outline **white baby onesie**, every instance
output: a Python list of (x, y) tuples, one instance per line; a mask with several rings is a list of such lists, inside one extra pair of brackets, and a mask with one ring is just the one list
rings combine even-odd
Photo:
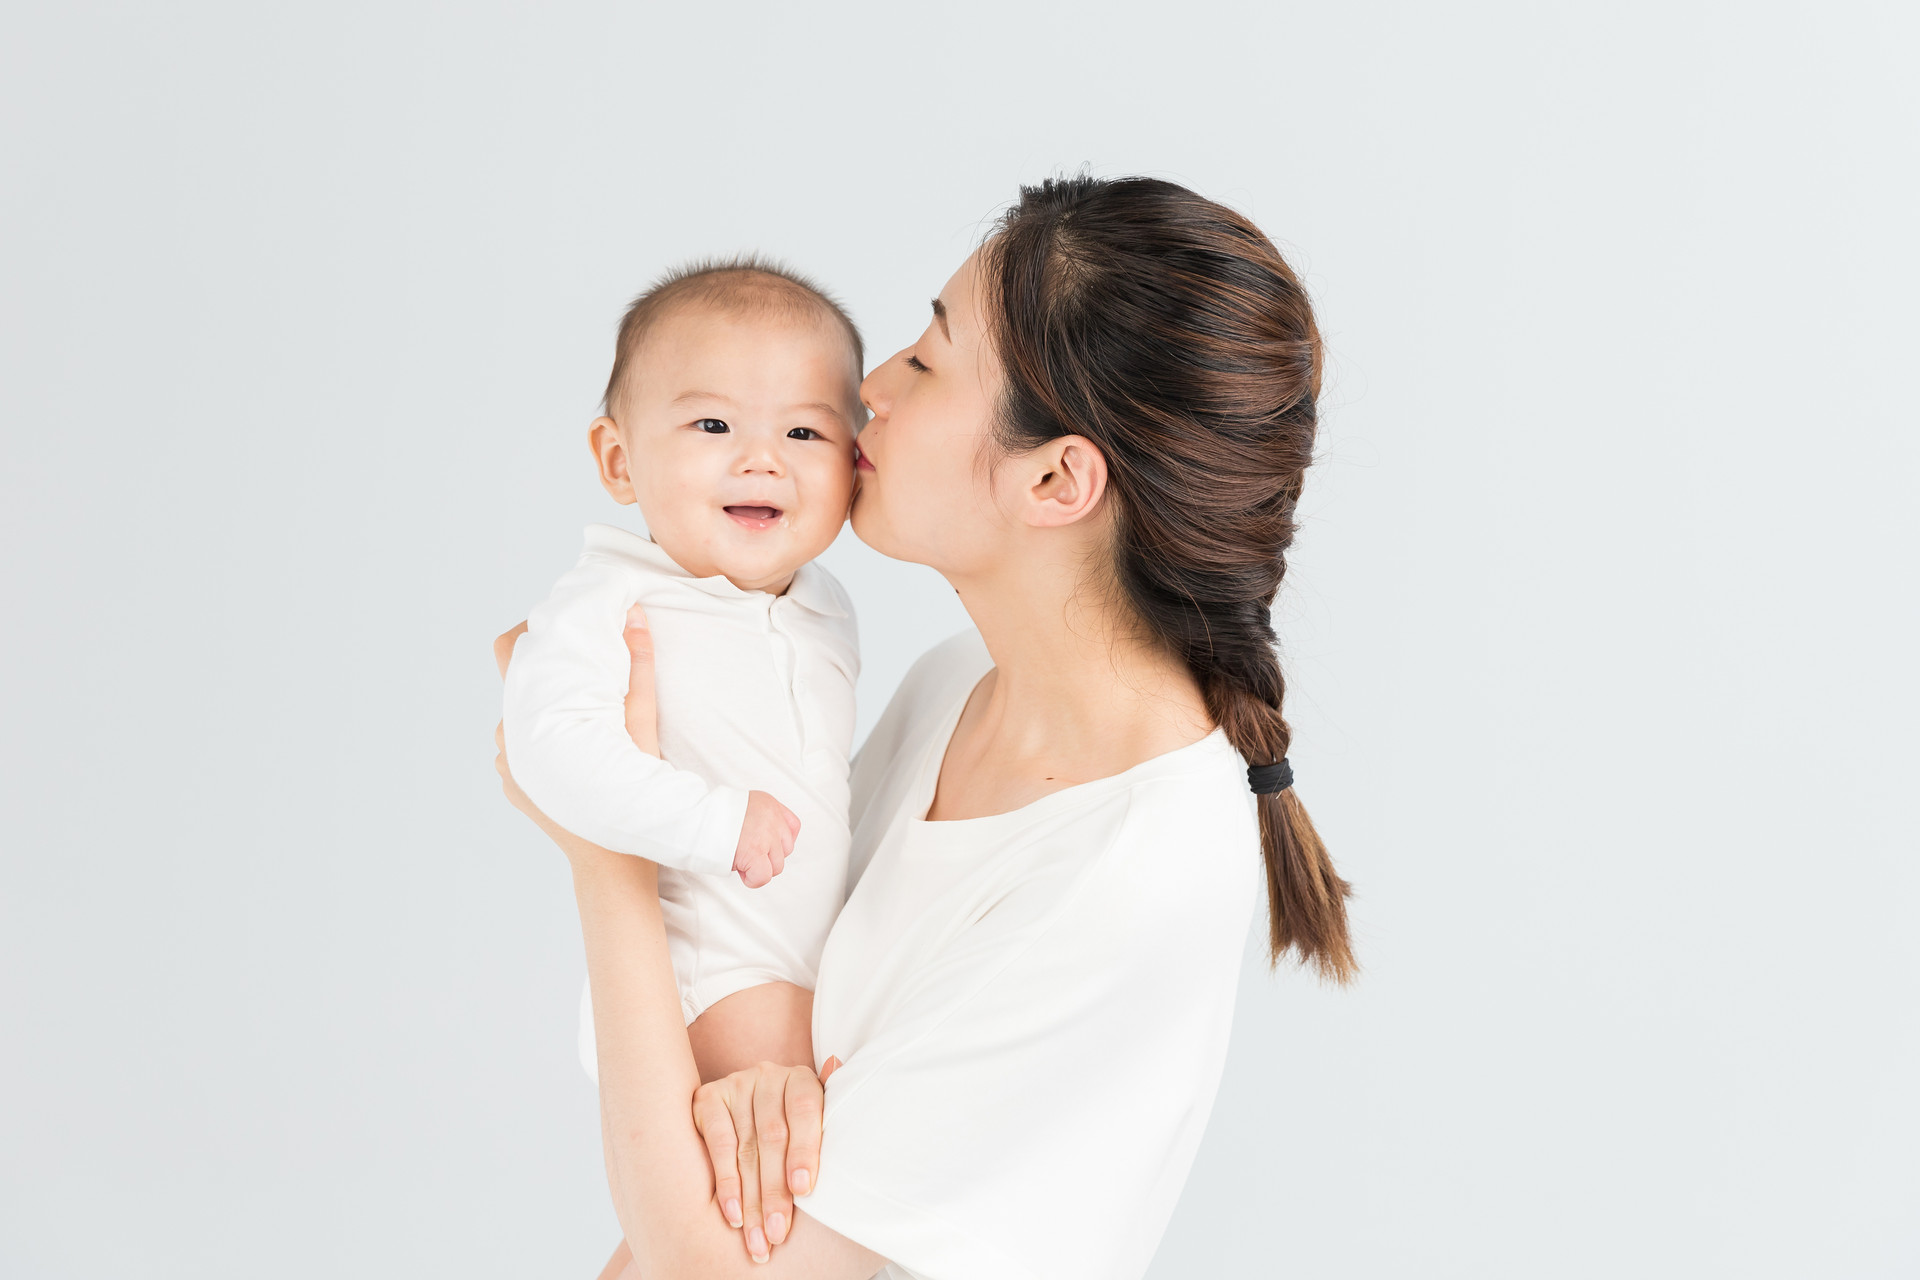
[[(785, 595), (740, 590), (722, 577), (695, 578), (650, 540), (613, 526), (588, 525), (582, 558), (530, 615), (505, 677), (504, 714), (507, 754), (513, 776), (535, 805), (561, 826), (603, 847), (655, 860), (670, 951), (688, 1023), (727, 994), (778, 980), (813, 989), (824, 940), (844, 900), (850, 840), (848, 776), (858, 664), (857, 633), (850, 600), (835, 579), (816, 563), (800, 567)], [(802, 824), (793, 854), (770, 884), (751, 890), (730, 870), (750, 789), (766, 791), (794, 812)], [(622, 635), (627, 609), (641, 603), (655, 642), (660, 759), (639, 751), (626, 733), (624, 716), (630, 661)], [(590, 1018), (582, 1028), (583, 1058), (593, 1072)]]

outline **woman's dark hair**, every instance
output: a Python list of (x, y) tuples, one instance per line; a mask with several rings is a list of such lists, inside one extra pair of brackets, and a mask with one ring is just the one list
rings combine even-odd
[[(1304, 473), (1312, 460), (1323, 349), (1306, 292), (1276, 248), (1247, 218), (1175, 184), (1143, 178), (1107, 180), (1082, 176), (1028, 186), (983, 247), (984, 297), (1006, 384), (995, 436), (1009, 452), (1023, 452), (1066, 434), (1083, 435), (1104, 451), (1115, 514), (1116, 584), (1148, 633), (1185, 661), (1202, 688), (1210, 713), (1251, 765), (1284, 759), (1291, 742), (1270, 610), (1285, 570)], [(1273, 962), (1292, 951), (1326, 977), (1343, 983), (1355, 974), (1344, 901), (1349, 893), (1294, 789), (1257, 797), (1269, 895)]]

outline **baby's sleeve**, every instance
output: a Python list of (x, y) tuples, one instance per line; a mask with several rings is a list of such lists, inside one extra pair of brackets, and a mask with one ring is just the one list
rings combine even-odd
[(517, 642), (505, 680), (503, 719), (507, 754), (513, 777), (537, 807), (566, 830), (609, 849), (648, 858), (664, 866), (715, 875), (730, 874), (749, 795), (743, 789), (709, 785), (703, 778), (638, 749), (626, 731), (624, 707), (631, 663), (622, 635), (627, 611), (638, 599), (638, 586), (620, 566), (589, 554), (557, 583), (550, 597), (529, 614), (528, 629)]

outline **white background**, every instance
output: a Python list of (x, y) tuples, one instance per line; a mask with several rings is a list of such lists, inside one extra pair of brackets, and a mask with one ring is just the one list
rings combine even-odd
[[(0, 1272), (9, 1277), (591, 1276), (617, 1239), (572, 1032), (582, 959), (562, 859), (500, 799), (491, 767), (498, 687), (487, 645), (570, 563), (583, 522), (614, 517), (583, 446), (623, 301), (676, 259), (759, 247), (821, 276), (845, 297), (879, 359), (918, 333), (930, 297), (1021, 182), (1076, 168), (1170, 177), (1251, 213), (1307, 274), (1333, 350), (1323, 449), (1281, 611), (1301, 791), (1351, 880), (1365, 980), (1338, 994), (1249, 954), (1231, 1057), (1210, 1131), (1153, 1277), (1887, 1277), (1920, 1275), (1915, 699), (1916, 28), (1907, 4), (523, 6), (413, 3), (10, 6), (0, 41), (0, 852)], [(932, 572), (883, 560), (846, 535), (828, 556), (863, 611), (865, 726), (917, 653), (965, 621)]]

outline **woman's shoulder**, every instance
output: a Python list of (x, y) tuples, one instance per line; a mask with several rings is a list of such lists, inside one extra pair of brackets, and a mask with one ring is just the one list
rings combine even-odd
[(968, 629), (932, 647), (911, 666), (852, 762), (851, 779), (853, 823), (857, 828), (876, 799), (898, 801), (906, 785), (905, 773), (975, 684), (993, 665), (978, 631)]
[[(1244, 760), (1218, 728), (1204, 737), (1101, 782), (1058, 793), (1067, 802), (1048, 825), (1062, 828), (1054, 838), (1067, 845), (1082, 842), (1072, 853), (1078, 873), (1099, 882), (1104, 912), (1118, 899), (1133, 899), (1135, 912), (1167, 914), (1191, 907), (1204, 914), (1224, 905), (1234, 911), (1259, 864), (1260, 839), (1257, 812), (1247, 786)], [(1101, 831), (1107, 833), (1092, 843), (1086, 839)]]
[(869, 747), (882, 746), (881, 754), (890, 756), (917, 732), (931, 730), (929, 721), (953, 710), (955, 702), (964, 697), (994, 664), (977, 630), (967, 629), (930, 648), (909, 668), (869, 737), (861, 756), (872, 754)]
[(1248, 790), (1245, 761), (1220, 729), (1216, 729), (1206, 737), (1153, 763), (1127, 789), (1127, 811), (1111, 856), (1127, 867), (1152, 894), (1179, 896), (1190, 892), (1206, 899), (1224, 893), (1229, 901), (1237, 900), (1249, 875), (1259, 869), (1260, 832), (1253, 794)]
[(1238, 831), (1254, 820), (1252, 794), (1248, 788), (1245, 760), (1218, 726), (1203, 737), (1179, 749), (1154, 758), (1120, 776), (1128, 781), (1134, 822), (1146, 825), (1199, 821), (1208, 830)]
[(946, 700), (972, 688), (993, 665), (991, 657), (978, 630), (968, 628), (935, 645), (917, 659), (902, 681), (894, 701)]

